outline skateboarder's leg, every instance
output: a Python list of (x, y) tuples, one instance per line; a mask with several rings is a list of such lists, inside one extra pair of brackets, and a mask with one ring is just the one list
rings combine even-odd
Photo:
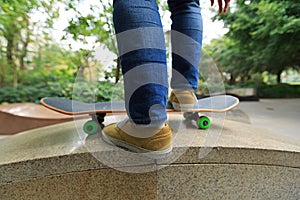
[(203, 29), (201, 11), (199, 0), (168, 0), (169, 9), (171, 13), (172, 24), (171, 28), (172, 56), (172, 73), (171, 86), (173, 90), (170, 100), (177, 109), (193, 107), (196, 98), (193, 92), (198, 86), (199, 72), (198, 67), (200, 62), (202, 43), (202, 33)]
[(117, 36), (119, 54), (124, 78), (125, 99), (126, 109), (129, 119), (125, 121), (105, 127), (103, 130), (103, 139), (109, 143), (125, 147), (134, 151), (146, 153), (154, 151), (159, 154), (163, 154), (171, 151), (171, 130), (165, 123), (167, 118), (166, 109), (168, 83), (167, 76), (166, 55), (164, 35), (157, 5), (155, 0), (114, 0), (114, 24)]
[(166, 55), (164, 35), (159, 13), (155, 0), (116, 0), (114, 3), (114, 24), (117, 36), (119, 52), (123, 75), (124, 75), (125, 100), (127, 113), (132, 121), (139, 124), (162, 123), (166, 121), (166, 113), (165, 109), (166, 105), (168, 85), (167, 76)]

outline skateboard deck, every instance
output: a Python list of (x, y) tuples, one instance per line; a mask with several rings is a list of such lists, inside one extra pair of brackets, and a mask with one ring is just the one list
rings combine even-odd
[[(41, 99), (41, 104), (46, 107), (53, 110), (64, 114), (71, 115), (76, 115), (98, 113), (119, 113), (125, 112), (125, 102), (108, 102), (88, 103), (62, 98), (48, 97)], [(188, 112), (225, 112), (230, 110), (237, 106), (239, 102), (238, 98), (228, 95), (219, 95), (221, 96), (216, 96), (203, 98), (198, 100), (194, 108), (189, 110)], [(181, 112), (183, 111), (174, 110), (169, 102), (167, 105), (167, 112)]]
[[(83, 128), (86, 134), (92, 134), (96, 133), (99, 129), (99, 125), (103, 127), (104, 118), (107, 113), (125, 113), (125, 102), (108, 102), (88, 103), (62, 98), (51, 97), (47, 97), (40, 100), (42, 105), (57, 112), (69, 115), (76, 115), (89, 114), (93, 119), (85, 123)], [(237, 106), (239, 102), (238, 98), (228, 95), (218, 95), (220, 96), (215, 96), (203, 98), (198, 100), (193, 109), (189, 109), (187, 112), (182, 111), (174, 110), (171, 104), (168, 102), (166, 111), (169, 113), (180, 113), (184, 112), (184, 117), (188, 120), (192, 120), (196, 121), (200, 129), (206, 129), (210, 127), (210, 119), (205, 116), (199, 116), (199, 113), (212, 112), (225, 112), (230, 110)]]

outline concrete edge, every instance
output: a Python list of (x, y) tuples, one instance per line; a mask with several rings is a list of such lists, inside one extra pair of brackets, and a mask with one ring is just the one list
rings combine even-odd
[[(203, 158), (199, 158), (199, 148), (191, 147), (178, 159), (172, 163), (170, 160), (164, 159), (152, 164), (156, 168), (162, 168), (162, 166), (182, 165), (191, 164), (225, 164), (232, 165), (230, 164), (253, 165), (274, 166), (278, 166), (292, 168), (300, 168), (300, 152), (293, 152), (276, 150), (262, 149), (240, 148), (214, 147), (208, 155)], [(67, 155), (35, 159), (0, 165), (0, 185), (3, 185), (11, 183), (27, 181), (34, 179), (57, 175), (93, 170), (107, 169), (111, 169), (96, 159), (88, 152), (82, 153), (75, 153)], [(173, 150), (176, 151), (181, 149), (179, 147)], [(137, 166), (122, 166), (125, 167), (139, 167)]]

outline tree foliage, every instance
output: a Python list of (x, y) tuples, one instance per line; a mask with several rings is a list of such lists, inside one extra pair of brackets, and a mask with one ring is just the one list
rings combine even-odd
[(18, 79), (18, 74), (26, 69), (26, 62), (31, 62), (27, 59), (30, 45), (33, 41), (34, 29), (39, 21), (32, 22), (31, 15), (38, 10), (44, 13), (47, 18), (43, 26), (50, 28), (52, 27), (53, 21), (54, 18), (58, 17), (58, 8), (53, 7), (54, 0), (43, 1), (33, 0), (17, 0), (10, 1), (4, 0), (0, 0), (0, 44), (1, 50), (0, 59), (3, 63), (1, 66), (0, 84), (4, 85), (5, 82), (10, 82), (8, 74), (13, 73), (13, 81), (14, 87), (17, 87)]
[[(92, 54), (94, 50), (83, 47), (78, 50), (68, 50), (53, 41), (51, 36), (55, 20), (59, 17), (62, 9), (72, 12), (62, 40), (67, 41), (71, 39), (76, 42), (87, 43), (93, 38), (96, 45), (101, 44), (117, 55), (117, 50), (112, 18), (113, 7), (111, 1), (100, 0), (94, 4), (86, 4), (87, 0), (0, 0), (0, 102), (9, 102), (36, 101), (40, 98), (46, 96), (63, 96), (69, 98), (92, 100), (89, 95), (97, 90), (96, 95), (98, 100), (109, 100), (111, 93), (109, 89), (113, 87), (112, 81), (97, 81), (93, 83), (88, 82), (99, 74), (111, 77), (117, 64), (109, 64), (110, 70), (104, 71), (100, 63), (94, 60)], [(299, 50), (300, 32), (300, 2), (295, 0), (238, 0), (228, 14), (215, 17), (224, 21), (230, 31), (222, 38), (213, 40), (205, 49), (214, 59), (222, 70), (231, 74), (233, 82), (238, 77), (246, 80), (254, 74), (266, 71), (277, 75), (287, 68), (294, 68), (299, 69), (300, 57)], [(78, 85), (83, 87), (78, 89), (79, 93), (74, 96), (74, 82), (76, 76), (83, 79)], [(157, 1), (161, 11), (168, 10), (166, 0), (162, 1)]]
[[(23, 102), (25, 101), (38, 102), (40, 98), (47, 96), (54, 96), (70, 98), (89, 101), (95, 96), (98, 101), (109, 100), (111, 93), (108, 88), (112, 88), (112, 82), (106, 81), (99, 81), (98, 74), (106, 75), (101, 68), (101, 64), (92, 58), (92, 50), (82, 48), (78, 50), (68, 50), (55, 42), (52, 36), (54, 29), (54, 22), (59, 17), (61, 12), (64, 7), (63, 3), (67, 4), (67, 10), (72, 10), (75, 15), (71, 19), (68, 26), (65, 30), (65, 40), (70, 34), (75, 41), (85, 42), (86, 37), (96, 37), (98, 41), (106, 46), (112, 51), (116, 52), (116, 48), (110, 33), (113, 29), (111, 26), (112, 7), (104, 1), (97, 6), (91, 6), (88, 12), (81, 12), (78, 4), (83, 1), (39, 0), (16, 0), (10, 1), (0, 0), (0, 94), (0, 102)], [(73, 85), (76, 80), (79, 84)], [(97, 81), (90, 82), (92, 79)], [(76, 95), (73, 91), (77, 91)]]
[(266, 71), (278, 75), (278, 81), (283, 70), (290, 68), (299, 68), (300, 60), (300, 50), (299, 46), (300, 38), (300, 2), (292, 0), (238, 0), (236, 3), (236, 8), (231, 10), (228, 14), (214, 17), (223, 20), (230, 31), (221, 39), (213, 41), (209, 48), (216, 59), (224, 68), (235, 76), (247, 77), (252, 73)]
[(78, 5), (83, 1), (79, 0), (65, 1), (67, 6), (66, 10), (73, 10), (76, 14), (69, 22), (69, 26), (65, 29), (66, 33), (70, 34), (72, 38), (76, 41), (80, 41), (86, 43), (87, 37), (94, 37), (96, 38), (95, 42), (98, 42), (106, 46), (111, 52), (117, 53), (117, 50), (115, 38), (113, 37), (114, 31), (112, 17), (113, 10), (112, 1), (106, 1), (100, 0), (96, 5), (92, 4), (88, 7), (89, 12), (84, 12), (80, 11), (80, 7)]

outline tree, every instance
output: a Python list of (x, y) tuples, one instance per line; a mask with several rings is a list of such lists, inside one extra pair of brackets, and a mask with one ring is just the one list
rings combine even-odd
[[(299, 69), (300, 59), (300, 50), (299, 46), (300, 38), (300, 2), (292, 0), (238, 0), (236, 3), (236, 9), (226, 15), (216, 16), (215, 19), (218, 18), (222, 19), (229, 28), (229, 32), (225, 36), (230, 39), (235, 46), (235, 47), (228, 45), (227, 47), (227, 57), (233, 57), (234, 62), (236, 62), (234, 55), (239, 52), (243, 52), (241, 58), (239, 69), (244, 70), (246, 66), (250, 72), (260, 72), (267, 71), (277, 75), (278, 82), (280, 82), (280, 76), (283, 71), (289, 68), (294, 68)], [(234, 51), (231, 50), (232, 47)]]
[(81, 13), (79, 5), (81, 0), (74, 0), (66, 2), (67, 6), (66, 10), (71, 10), (76, 13), (74, 17), (69, 21), (69, 26), (65, 30), (67, 34), (65, 35), (63, 39), (67, 39), (69, 37), (66, 35), (70, 34), (72, 38), (76, 41), (81, 41), (79, 42), (87, 43), (87, 37), (95, 37), (97, 42), (105, 45), (111, 52), (117, 53), (117, 49), (115, 45), (115, 38), (113, 37), (114, 33), (112, 18), (113, 7), (111, 1), (106, 1), (100, 0), (96, 5), (90, 4), (89, 9), (90, 12), (86, 13)]
[(224, 36), (224, 37), (217, 39), (212, 40), (209, 45), (204, 46), (204, 51), (208, 54), (212, 56), (214, 61), (220, 70), (224, 72), (229, 72), (231, 77), (229, 83), (231, 84), (235, 84), (235, 80), (239, 77), (242, 79), (246, 79), (252, 71), (248, 69), (250, 68), (251, 64), (247, 59), (247, 52), (243, 51), (243, 49), (240, 49), (236, 42), (228, 37)]
[(25, 64), (25, 60), (28, 55), (28, 47), (31, 41), (32, 42), (31, 38), (33, 34), (33, 30), (34, 24), (30, 20), (30, 15), (38, 10), (43, 10), (44, 14), (48, 17), (46, 21), (47, 27), (51, 27), (54, 18), (58, 17), (58, 10), (53, 7), (54, 2), (60, 1), (58, 0), (50, 0), (46, 1), (30, 0), (20, 0), (16, 1), (0, 0), (0, 39), (3, 40), (3, 45), (4, 47), (1, 53), (5, 56), (5, 60), (8, 67), (5, 69), (2, 65), (2, 73), (1, 79), (2, 83), (10, 70), (13, 74), (13, 83), (15, 88), (17, 87), (18, 79), (18, 75), (19, 71), (24, 71), (26, 68)]
[[(89, 7), (89, 12), (86, 12), (87, 8), (84, 12), (80, 11), (80, 4), (85, 2), (81, 0), (71, 0), (69, 1), (65, 1), (67, 8), (65, 9), (74, 11), (76, 14), (69, 22), (68, 26), (65, 30), (67, 34), (65, 35), (63, 39), (67, 39), (69, 34), (76, 41), (87, 43), (88, 38), (92, 37), (96, 38), (94, 42), (103, 45), (112, 52), (117, 55), (118, 53), (116, 42), (114, 26), (113, 25), (113, 8), (112, 1), (99, 0), (96, 4), (84, 5)], [(115, 64), (111, 66), (112, 73), (105, 74), (109, 76), (112, 74), (116, 75), (116, 81), (118, 78), (118, 69), (116, 72), (116, 68), (119, 67), (119, 60), (116, 60)], [(167, 9), (167, 1), (157, 1), (158, 5), (161, 9), (163, 11)], [(85, 55), (90, 56), (93, 50), (83, 49), (85, 51), (90, 51), (90, 53)]]

